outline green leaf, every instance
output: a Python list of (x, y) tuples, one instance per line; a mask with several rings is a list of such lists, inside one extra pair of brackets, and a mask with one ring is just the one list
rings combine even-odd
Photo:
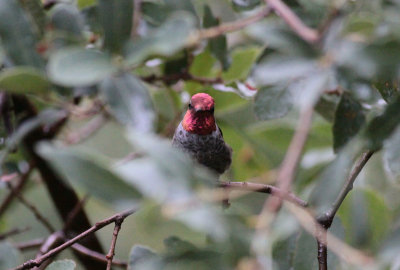
[[(209, 39), (208, 43), (210, 50), (210, 51), (213, 55), (215, 57), (219, 60), (223, 68), (223, 70), (227, 70), (229, 68), (230, 64), (230, 60), (228, 52), (227, 44), (227, 40), (225, 35), (222, 35), (215, 38)], [(216, 26), (220, 24), (219, 19), (213, 16), (212, 12), (209, 6), (205, 4), (204, 9), (203, 27), (208, 28)]]
[(180, 221), (195, 230), (205, 232), (211, 236), (220, 240), (226, 237), (225, 222), (224, 218), (220, 215), (220, 211), (210, 204), (201, 200), (195, 193), (197, 187), (213, 187), (216, 182), (216, 176), (203, 167), (194, 163), (191, 158), (172, 146), (170, 142), (150, 134), (145, 135), (131, 131), (127, 136), (134, 148), (147, 156), (146, 158), (136, 159), (119, 165), (116, 169), (122, 177), (132, 184), (144, 194), (161, 204), (166, 208), (165, 214), (169, 217)]
[(14, 246), (9, 243), (4, 241), (0, 241), (0, 269), (11, 269), (17, 266), (19, 262), (20, 256), (20, 254), (18, 250), (13, 247)]
[(139, 131), (146, 132), (153, 131), (154, 125), (155, 115), (150, 97), (148, 91), (140, 80), (131, 74), (127, 73), (124, 73), (117, 76), (107, 78), (101, 83), (100, 88), (105, 97), (108, 104), (109, 104), (114, 115), (121, 123), (128, 125)]
[(170, 56), (182, 49), (185, 45), (190, 33), (194, 28), (194, 24), (195, 22), (193, 16), (188, 13), (181, 12), (177, 12), (158, 28), (141, 40), (129, 45), (126, 52), (127, 56), (127, 65), (134, 65), (139, 63), (152, 55), (157, 55)]
[(379, 254), (380, 259), (381, 259), (387, 267), (387, 265), (391, 265), (393, 266), (389, 269), (395, 269), (398, 265), (398, 255), (400, 251), (400, 245), (399, 247), (400, 237), (400, 228), (399, 226), (395, 226), (395, 228), (391, 230), (382, 245)]
[(76, 264), (74, 261), (65, 259), (67, 260), (58, 260), (51, 263), (46, 269), (49, 270), (73, 270), (76, 268)]
[(314, 188), (310, 196), (309, 202), (316, 210), (317, 216), (328, 211), (342, 189), (355, 160), (361, 152), (363, 148), (363, 141), (356, 137), (351, 141), (338, 153), (336, 158), (329, 164), (317, 178), (315, 181), (317, 184)]
[(17, 93), (21, 94), (28, 93), (43, 93), (49, 90), (50, 86), (49, 82), (46, 78), (43, 73), (36, 69), (31, 67), (17, 67), (13, 68), (7, 69), (0, 73), (0, 89), (13, 93)]
[(84, 26), (83, 19), (78, 9), (74, 5), (68, 4), (57, 4), (52, 10), (50, 21), (55, 30), (63, 32), (63, 34), (69, 35), (76, 38), (80, 39), (84, 38), (82, 33)]
[(28, 65), (43, 68), (43, 61), (36, 51), (36, 38), (32, 29), (31, 24), (27, 16), (16, 0), (2, 0), (0, 3), (0, 35), (3, 47), (10, 58), (15, 65)]
[(28, 15), (31, 23), (32, 22), (33, 22), (35, 26), (35, 30), (34, 32), (38, 34), (42, 37), (44, 33), (47, 22), (46, 14), (43, 8), (41, 0), (33, 0), (29, 1), (19, 1), (19, 2), (25, 11)]
[(127, 207), (132, 207), (142, 196), (136, 189), (113, 173), (107, 164), (99, 159), (99, 155), (90, 154), (83, 151), (79, 151), (65, 148), (56, 147), (48, 143), (41, 143), (38, 147), (39, 154), (48, 161), (54, 168), (58, 172), (72, 183), (82, 188), (85, 192), (111, 204), (117, 208), (125, 209)]
[(125, 43), (129, 40), (131, 32), (133, 17), (133, 1), (129, 0), (120, 0), (116, 1), (102, 0), (98, 0), (98, 7), (99, 19), (104, 31), (104, 47), (108, 50), (115, 53), (119, 53), (123, 48)]
[(365, 135), (368, 140), (368, 147), (372, 150), (377, 150), (381, 148), (383, 144), (384, 140), (386, 140), (394, 131), (400, 122), (400, 97), (393, 102), (387, 105), (385, 111), (380, 115), (371, 120), (366, 129)]
[(246, 10), (250, 10), (254, 8), (259, 5), (261, 1), (259, 0), (233, 0), (232, 2), (234, 9), (239, 11)]
[(227, 71), (223, 72), (222, 77), (226, 82), (237, 80), (244, 80), (247, 78), (250, 71), (253, 66), (255, 61), (261, 53), (261, 48), (254, 46), (247, 46), (249, 47), (240, 48), (233, 50), (232, 55), (232, 61), (230, 66)]
[(400, 93), (399, 85), (397, 84), (400, 83), (396, 80), (389, 80), (387, 81), (379, 81), (374, 83), (373, 85), (379, 92), (384, 100), (388, 103), (390, 103), (394, 101), (399, 97)]
[(108, 55), (94, 50), (88, 50), (77, 48), (61, 49), (50, 56), (49, 62), (47, 68), (49, 78), (57, 84), (68, 87), (89, 86), (95, 84), (116, 71), (116, 68), (112, 65), (111, 60)]
[(338, 215), (341, 219), (346, 230), (346, 242), (357, 248), (373, 250), (377, 248), (382, 241), (389, 229), (390, 223), (390, 212), (382, 197), (378, 195), (375, 191), (364, 189), (355, 189), (348, 195), (338, 211)]
[(134, 245), (130, 253), (128, 266), (128, 270), (155, 270), (162, 269), (163, 261), (162, 263), (162, 258), (152, 250), (149, 248), (144, 246), (138, 245)]
[(399, 167), (400, 161), (400, 130), (398, 127), (395, 131), (385, 143), (384, 146), (383, 160), (384, 160), (385, 167), (392, 179), (398, 180), (400, 175), (400, 165)]
[(293, 103), (293, 99), (290, 91), (287, 87), (276, 85), (278, 86), (267, 86), (263, 87), (258, 91), (254, 101), (254, 110), (257, 117), (262, 120), (268, 120), (273, 119), (280, 118), (284, 116), (289, 112), (292, 107)]
[(166, 20), (168, 16), (167, 7), (164, 3), (160, 2), (161, 3), (155, 2), (150, 2), (144, 1), (146, 2), (142, 2), (141, 7), (142, 14), (144, 19), (149, 23), (154, 26), (159, 26)]
[(365, 122), (365, 115), (362, 108), (361, 104), (356, 100), (352, 98), (348, 93), (344, 93), (341, 98), (336, 110), (334, 123), (333, 126), (333, 135), (334, 143), (333, 147), (335, 152), (336, 152), (341, 148), (353, 137), (360, 131)]

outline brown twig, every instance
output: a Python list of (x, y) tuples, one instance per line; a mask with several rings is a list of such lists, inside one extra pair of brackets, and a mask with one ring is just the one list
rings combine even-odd
[(204, 84), (216, 84), (223, 83), (223, 79), (219, 77), (215, 78), (208, 78), (198, 77), (191, 74), (187, 71), (186, 71), (174, 74), (155, 76), (157, 75), (152, 75), (141, 77), (142, 80), (149, 83), (157, 81), (161, 81), (167, 84), (170, 84), (176, 81), (180, 80), (191, 81), (195, 81)]
[(187, 42), (187, 46), (190, 47), (198, 44), (201, 40), (206, 39), (214, 38), (223, 34), (230, 32), (236, 31), (244, 28), (264, 18), (269, 14), (271, 10), (269, 7), (265, 7), (255, 14), (251, 16), (232, 22), (224, 23), (214, 27), (199, 30), (190, 36)]
[(131, 38), (133, 38), (137, 37), (138, 33), (137, 30), (139, 26), (141, 18), (141, 4), (142, 0), (132, 0), (134, 1), (133, 19), (131, 33)]
[(271, 7), (293, 30), (293, 31), (297, 33), (301, 38), (310, 43), (314, 43), (319, 40), (319, 36), (317, 31), (305, 25), (301, 20), (285, 3), (280, 0), (265, 0), (265, 3)]
[(8, 237), (25, 232), (29, 230), (31, 228), (27, 227), (24, 227), (26, 228), (15, 228), (8, 231), (0, 234), (0, 241), (6, 239)]
[(33, 169), (34, 168), (33, 163), (30, 163), (28, 170), (26, 172), (22, 173), (15, 187), (13, 188), (14, 192), (10, 192), (7, 196), (3, 201), (0, 206), (0, 217), (3, 215), (10, 205), (14, 198), (16, 198), (16, 194), (20, 194), (29, 177), (29, 176)]
[(299, 198), (295, 195), (292, 193), (286, 193), (284, 192), (280, 189), (274, 186), (265, 184), (248, 182), (220, 182), (219, 181), (218, 186), (223, 188), (239, 190), (256, 192), (265, 193), (280, 197), (288, 201), (296, 204), (302, 207), (307, 207), (307, 202)]
[(107, 121), (108, 117), (103, 114), (99, 114), (101, 115), (96, 116), (88, 122), (85, 126), (74, 132), (67, 135), (66, 142), (68, 144), (76, 144), (81, 142), (85, 140), (98, 131)]
[(10, 183), (6, 183), (8, 188), (20, 202), (32, 212), (37, 220), (40, 221), (49, 232), (54, 232), (55, 230), (53, 226), (51, 224), (39, 211), (35, 206), (28, 201), (19, 193), (14, 189)]
[(113, 235), (109, 251), (107, 255), (106, 254), (107, 262), (107, 266), (106, 270), (111, 270), (111, 269), (113, 258), (115, 254), (115, 247), (118, 235), (121, 228), (121, 225), (124, 219), (122, 217), (121, 219), (117, 219), (115, 222), (115, 226), (114, 228)]
[[(84, 246), (77, 243), (75, 243), (70, 247), (74, 250), (80, 253), (81, 254), (89, 257), (95, 259), (100, 262), (107, 263), (107, 259), (105, 255), (87, 248)], [(35, 239), (30, 241), (19, 243), (14, 244), (14, 247), (22, 251), (42, 246), (45, 241), (44, 239)], [(119, 260), (114, 258), (112, 262), (113, 265), (118, 267), (125, 268), (127, 267), (127, 262)]]
[(130, 215), (134, 213), (137, 209), (132, 209), (120, 213), (115, 215), (111, 217), (96, 223), (96, 224), (80, 234), (73, 238), (67, 241), (63, 244), (55, 248), (44, 254), (38, 258), (30, 260), (13, 269), (16, 270), (28, 269), (36, 266), (40, 266), (45, 260), (56, 255), (60, 252), (76, 243), (78, 241), (90, 235), (108, 225), (119, 220), (123, 220)]
[[(318, 223), (325, 229), (323, 231), (319, 231), (320, 236), (326, 239), (326, 231), (330, 228), (336, 214), (339, 208), (342, 204), (344, 200), (348, 193), (352, 190), (354, 182), (359, 174), (373, 154), (373, 151), (365, 151), (361, 156), (351, 171), (347, 180), (335, 201), (327, 212), (317, 219)], [(326, 243), (322, 242), (317, 238), (318, 252), (319, 270), (328, 270), (327, 259), (327, 248)]]

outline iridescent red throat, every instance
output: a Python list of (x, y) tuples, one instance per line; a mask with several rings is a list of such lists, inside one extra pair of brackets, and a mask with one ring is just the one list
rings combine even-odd
[(214, 117), (213, 113), (210, 111), (206, 111), (196, 112), (192, 110), (188, 110), (185, 115), (183, 119), (182, 124), (183, 128), (188, 132), (200, 135), (206, 135), (211, 133), (216, 130), (215, 118)]

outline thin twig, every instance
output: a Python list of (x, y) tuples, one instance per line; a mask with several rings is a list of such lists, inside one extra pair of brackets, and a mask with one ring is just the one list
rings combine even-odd
[(295, 195), (292, 193), (286, 193), (284, 192), (280, 189), (274, 186), (265, 184), (248, 182), (220, 182), (219, 181), (218, 186), (223, 188), (239, 190), (256, 192), (265, 193), (280, 197), (288, 201), (296, 204), (302, 207), (307, 207), (307, 202), (299, 198)]
[(16, 185), (13, 189), (14, 189), (14, 192), (10, 192), (8, 195), (1, 204), (0, 207), (0, 217), (3, 215), (10, 205), (13, 200), (16, 196), (16, 194), (19, 194), (28, 180), (29, 176), (33, 169), (34, 168), (33, 163), (30, 163), (29, 166), (28, 170), (21, 175)]
[(166, 75), (156, 76), (157, 75), (152, 75), (141, 77), (142, 80), (149, 83), (156, 81), (161, 81), (167, 84), (170, 84), (179, 80), (191, 81), (195, 81), (204, 84), (218, 84), (223, 83), (223, 79), (219, 77), (215, 78), (208, 78), (198, 77), (191, 74), (187, 71), (186, 71), (178, 73)]
[(118, 235), (121, 228), (121, 225), (123, 221), (123, 219), (117, 219), (115, 222), (115, 226), (114, 228), (113, 235), (109, 251), (107, 255), (106, 254), (107, 262), (107, 266), (106, 270), (111, 270), (111, 269), (113, 258), (115, 254), (115, 247)]
[(29, 230), (30, 228), (31, 227), (26, 227), (24, 228), (15, 228), (8, 231), (0, 234), (0, 240), (3, 240), (11, 236), (25, 232)]
[(301, 38), (310, 43), (314, 43), (319, 40), (319, 36), (317, 31), (305, 25), (301, 20), (285, 3), (280, 0), (265, 0), (265, 3), (271, 7)]
[[(284, 194), (289, 192), (292, 181), (293, 181), (296, 169), (300, 160), (303, 149), (307, 140), (308, 134), (311, 127), (313, 111), (313, 108), (308, 108), (301, 112), (298, 124), (294, 135), (293, 136), (288, 149), (282, 162), (279, 170), (276, 182), (278, 187)], [(262, 229), (262, 228), (267, 229), (275, 214), (280, 208), (282, 201), (282, 197), (269, 197), (265, 202), (262, 210), (258, 218), (257, 228)]]
[[(97, 260), (97, 261), (107, 263), (107, 260), (106, 255), (100, 253), (87, 248), (81, 244), (75, 243), (70, 247), (74, 250), (82, 254)], [(21, 251), (39, 247), (42, 246), (45, 241), (45, 239), (35, 239), (30, 241), (19, 243), (14, 244), (13, 246)], [(119, 267), (124, 268), (128, 267), (127, 266), (127, 262), (117, 259), (113, 258), (112, 264)]]
[[(321, 238), (326, 239), (326, 231), (330, 228), (336, 214), (339, 208), (342, 204), (344, 200), (348, 193), (352, 190), (354, 182), (359, 174), (373, 154), (373, 151), (365, 151), (358, 160), (350, 173), (348, 178), (341, 191), (329, 210), (317, 219), (318, 223), (325, 229), (318, 232), (320, 234)], [(322, 242), (317, 238), (318, 251), (319, 270), (328, 270), (327, 259), (327, 247), (326, 243)]]
[(201, 40), (206, 39), (214, 38), (223, 34), (230, 32), (236, 31), (244, 28), (264, 18), (269, 14), (271, 10), (269, 7), (265, 7), (255, 14), (251, 16), (232, 22), (224, 23), (214, 27), (199, 30), (190, 36), (187, 42), (187, 47), (193, 46), (199, 43)]
[(134, 7), (133, 14), (133, 19), (131, 33), (131, 38), (136, 39), (134, 38), (138, 36), (138, 29), (140, 22), (142, 14), (141, 9), (141, 4), (142, 0), (132, 0), (133, 2), (133, 9)]
[(50, 232), (54, 232), (55, 230), (54, 228), (48, 220), (41, 214), (37, 208), (23, 197), (21, 193), (18, 193), (16, 189), (12, 187), (13, 186), (9, 183), (6, 183), (8, 188), (20, 202), (32, 212), (37, 220), (40, 221), (41, 225), (42, 223), (46, 229)]
[(67, 135), (66, 142), (68, 144), (76, 144), (81, 142), (87, 139), (97, 132), (100, 128), (104, 126), (105, 123), (107, 123), (107, 116), (103, 114), (100, 114), (89, 121), (85, 126), (78, 130), (74, 132)]
[(122, 212), (111, 217), (96, 223), (96, 224), (80, 234), (70, 240), (59, 246), (51, 250), (45, 254), (36, 259), (32, 259), (18, 266), (14, 270), (28, 269), (36, 266), (40, 266), (45, 260), (56, 255), (60, 252), (76, 243), (78, 241), (90, 235), (108, 225), (120, 219), (124, 219), (135, 212), (137, 209), (133, 209), (126, 211)]

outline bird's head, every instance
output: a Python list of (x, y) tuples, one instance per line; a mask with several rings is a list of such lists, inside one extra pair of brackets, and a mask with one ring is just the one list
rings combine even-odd
[(197, 134), (202, 135), (206, 135), (211, 133), (216, 130), (216, 126), (214, 116), (214, 99), (209, 95), (205, 93), (199, 93), (194, 95), (193, 95), (189, 103), (187, 111), (182, 122), (183, 128), (188, 132)]

